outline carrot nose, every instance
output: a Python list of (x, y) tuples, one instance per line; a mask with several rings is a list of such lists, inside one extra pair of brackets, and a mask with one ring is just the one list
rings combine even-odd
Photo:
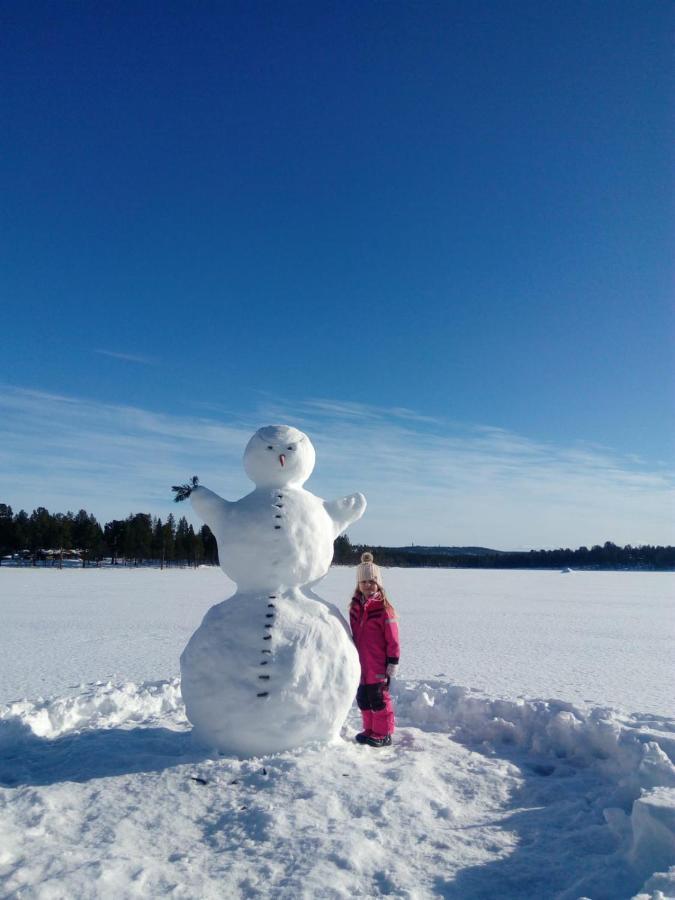
[(280, 454), (279, 459), (281, 466), (284, 467), (286, 458), (284, 454)]

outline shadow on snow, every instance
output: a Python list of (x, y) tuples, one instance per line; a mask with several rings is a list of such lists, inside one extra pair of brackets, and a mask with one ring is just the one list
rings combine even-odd
[(116, 728), (85, 731), (52, 739), (43, 738), (34, 734), (27, 724), (11, 721), (0, 721), (0, 786), (7, 788), (26, 786), (43, 786), (67, 782), (85, 782), (95, 779), (145, 772), (158, 772), (178, 765), (196, 762), (207, 758), (208, 754), (193, 744), (191, 732), (175, 731), (170, 729), (140, 727), (129, 729)]
[(597, 900), (629, 900), (641, 887), (652, 871), (639, 871), (629, 864), (625, 854), (625, 844), (607, 825), (602, 811), (608, 806), (623, 806), (629, 812), (632, 798), (622, 796), (616, 785), (590, 768), (573, 766), (561, 759), (558, 765), (549, 759), (544, 760), (507, 744), (496, 744), (488, 754), (484, 748), (466, 743), (467, 748), (492, 758), (505, 759), (518, 768), (522, 782), (509, 798), (508, 806), (489, 823), (497, 830), (511, 832), (516, 841), (512, 852), (492, 862), (462, 868), (451, 878), (437, 876), (434, 881), (434, 895), (445, 900), (480, 900), (497, 894), (501, 900), (521, 900), (525, 897), (541, 900), (574, 900), (584, 895)]
[[(507, 760), (519, 769), (521, 782), (502, 811), (497, 811), (493, 821), (469, 827), (483, 830), (491, 825), (499, 832), (510, 831), (516, 840), (512, 851), (494, 861), (465, 867), (449, 878), (439, 874), (434, 879), (434, 896), (451, 900), (479, 900), (497, 894), (503, 900), (521, 900), (526, 897), (548, 900), (574, 900), (583, 894), (598, 900), (621, 900), (632, 897), (651, 873), (628, 864), (625, 844), (606, 824), (602, 811), (608, 806), (622, 806), (628, 813), (633, 797), (620, 795), (616, 785), (591, 768), (576, 767), (564, 761), (540, 760), (522, 750), (500, 743), (491, 750), (465, 743), (474, 752)], [(193, 743), (191, 732), (157, 727), (116, 728), (89, 730), (52, 739), (37, 737), (26, 723), (10, 720), (0, 721), (0, 783), (1, 787), (43, 786), (164, 770), (213, 758)], [(270, 823), (254, 809), (245, 814), (255, 818), (246, 829), (249, 838), (260, 839)], [(221, 849), (223, 820), (218, 820), (207, 830), (206, 841)], [(406, 740), (404, 731), (399, 733), (401, 748), (407, 751)]]

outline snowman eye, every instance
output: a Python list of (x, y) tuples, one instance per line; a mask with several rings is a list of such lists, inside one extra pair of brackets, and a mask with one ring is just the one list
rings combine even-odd
[(287, 449), (288, 450), (294, 451), (295, 449), (296, 448), (292, 446), (288, 446)]
[(273, 447), (274, 446), (268, 445), (267, 449), (272, 451)]

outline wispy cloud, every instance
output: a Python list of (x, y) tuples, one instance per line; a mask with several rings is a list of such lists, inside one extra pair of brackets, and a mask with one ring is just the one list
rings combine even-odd
[(313, 436), (318, 458), (316, 481), (329, 494), (359, 488), (370, 499), (366, 519), (352, 530), (354, 539), (379, 541), (384, 533), (387, 543), (448, 544), (480, 544), (505, 548), (575, 545), (612, 539), (620, 543), (674, 542), (675, 472), (651, 468), (641, 461), (585, 442), (562, 447), (495, 427), (408, 416), (395, 409), (360, 407), (357, 419), (350, 403), (345, 410), (325, 402), (309, 401), (302, 404), (269, 403), (262, 411), (266, 419), (296, 422)]
[(144, 355), (116, 352), (98, 348), (92, 352), (119, 360), (145, 365), (149, 365), (153, 366), (158, 364), (156, 359)]
[(0, 490), (5, 500), (18, 508), (45, 505), (55, 509), (84, 507), (102, 517), (122, 516), (134, 511), (151, 511), (166, 515), (170, 508), (171, 486), (196, 472), (233, 490), (244, 488), (245, 476), (231, 478), (228, 473), (236, 473), (242, 445), (248, 440), (250, 429), (198, 417), (165, 415), (129, 405), (109, 404), (4, 386), (0, 390), (0, 415), (2, 419), (0, 443)]
[(441, 424), (441, 419), (422, 415), (403, 407), (397, 407), (389, 408), (352, 402), (338, 402), (330, 400), (315, 399), (304, 401), (297, 407), (311, 413), (356, 421), (380, 421), (399, 420), (431, 424)]
[(189, 512), (170, 503), (170, 485), (195, 474), (219, 493), (233, 500), (252, 489), (240, 465), (244, 446), (257, 426), (286, 421), (308, 431), (317, 450), (317, 466), (307, 488), (329, 499), (361, 489), (370, 502), (365, 518), (349, 532), (353, 540), (395, 544), (478, 544), (506, 548), (591, 544), (609, 539), (622, 543), (675, 543), (672, 513), (675, 479), (672, 472), (591, 444), (559, 446), (487, 425), (464, 424), (415, 414), (415, 410), (379, 407), (312, 398), (297, 404), (266, 396), (246, 418), (223, 410), (217, 417), (159, 413), (128, 405), (117, 405), (6, 386), (0, 389), (0, 499), (16, 508), (44, 505), (56, 510), (85, 507), (104, 520), (144, 509), (164, 516), (170, 511)]

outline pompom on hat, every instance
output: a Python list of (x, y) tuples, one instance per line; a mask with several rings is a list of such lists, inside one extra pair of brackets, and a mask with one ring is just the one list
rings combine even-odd
[(363, 581), (374, 581), (382, 588), (382, 578), (380, 568), (373, 562), (373, 555), (369, 552), (364, 552), (361, 557), (361, 562), (357, 567), (356, 571), (357, 577), (357, 583)]

